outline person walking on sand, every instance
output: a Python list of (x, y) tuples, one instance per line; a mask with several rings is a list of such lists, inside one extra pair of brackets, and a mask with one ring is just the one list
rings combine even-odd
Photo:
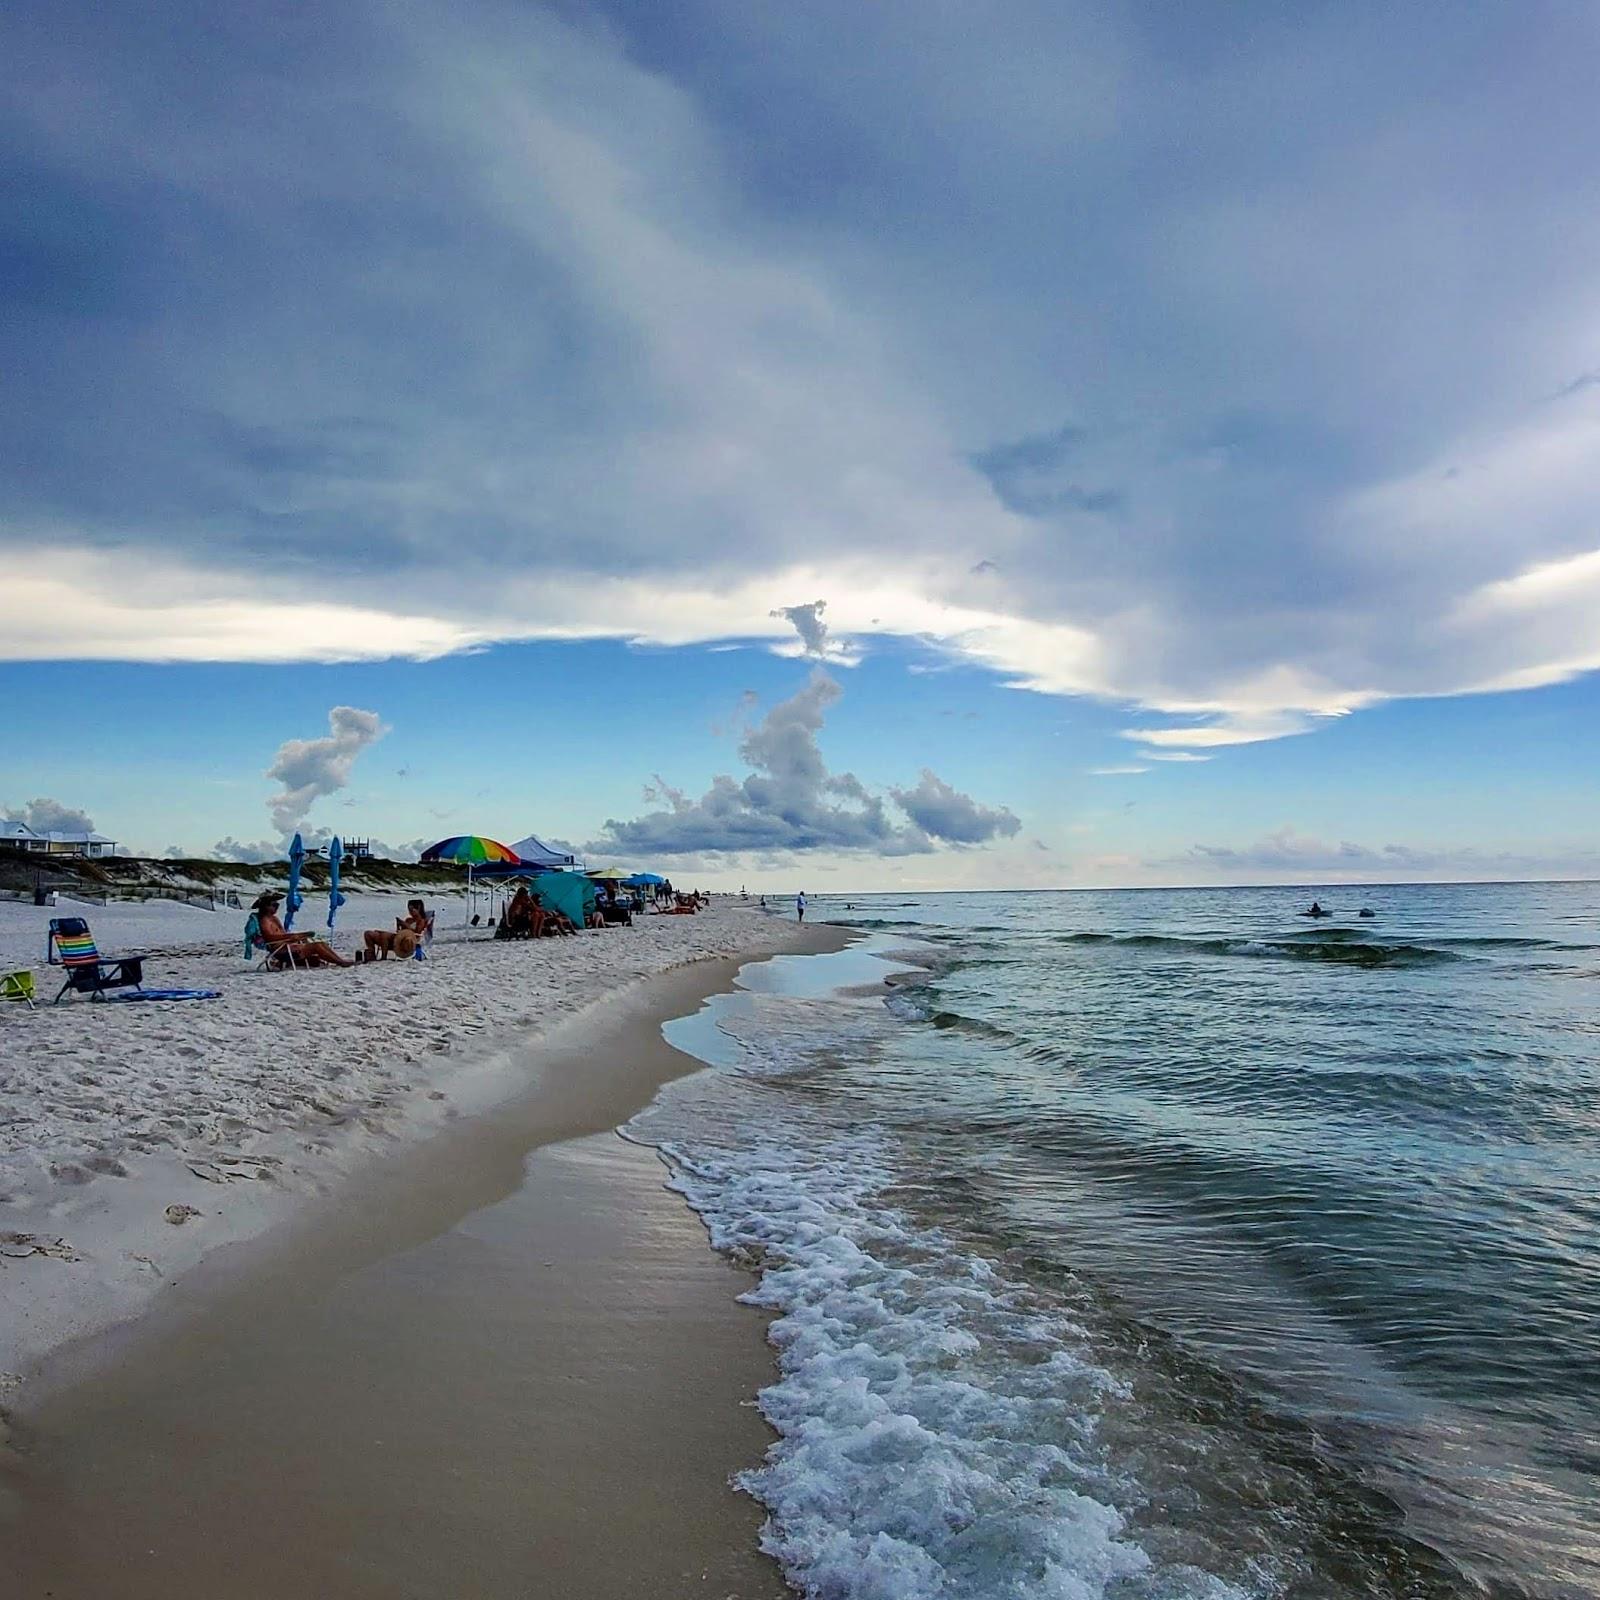
[(803, 924), (806, 912), (806, 896), (802, 890), (797, 896), (796, 901), (796, 907), (797, 921)]

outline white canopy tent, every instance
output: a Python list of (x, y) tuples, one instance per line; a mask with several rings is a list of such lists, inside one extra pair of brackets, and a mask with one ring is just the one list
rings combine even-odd
[(553, 849), (531, 834), (509, 845), (524, 864), (549, 870), (581, 870), (583, 864), (580, 857)]

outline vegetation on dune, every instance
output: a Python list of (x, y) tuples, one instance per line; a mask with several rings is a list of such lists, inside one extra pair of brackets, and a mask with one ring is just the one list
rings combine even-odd
[[(206, 859), (166, 859), (125, 856), (93, 859), (58, 855), (44, 856), (0, 846), (0, 891), (27, 893), (41, 887), (70, 891), (75, 886), (98, 896), (142, 898), (166, 888), (182, 895), (228, 887), (281, 886), (288, 880), (288, 862), (240, 863)], [(465, 886), (465, 870), (456, 866), (399, 862), (379, 858), (366, 858), (343, 865), (340, 884), (351, 891), (397, 892), (414, 887), (430, 887), (441, 893)], [(327, 861), (314, 858), (305, 862), (301, 881), (307, 890), (326, 889), (329, 871)]]

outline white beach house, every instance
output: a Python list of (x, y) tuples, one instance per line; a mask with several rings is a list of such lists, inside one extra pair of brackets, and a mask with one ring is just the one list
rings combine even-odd
[(22, 850), (30, 853), (94, 857), (115, 855), (117, 841), (97, 833), (64, 831), (37, 832), (16, 819), (0, 819), (0, 845)]

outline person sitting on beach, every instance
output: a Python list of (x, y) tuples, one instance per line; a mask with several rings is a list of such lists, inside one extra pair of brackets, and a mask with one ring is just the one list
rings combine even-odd
[(286, 929), (278, 917), (281, 897), (267, 892), (255, 901), (252, 908), (256, 914), (260, 943), (273, 952), (296, 963), (317, 966), (351, 967), (355, 964), (352, 959), (342, 956), (324, 941), (310, 935), (293, 933)]
[(368, 962), (387, 958), (391, 952), (403, 959), (414, 953), (419, 943), (426, 938), (431, 920), (421, 899), (411, 899), (409, 903), (406, 918), (396, 919), (395, 930), (369, 929), (364, 934), (364, 951), (361, 959)]
[(500, 938), (517, 939), (536, 937), (540, 930), (541, 914), (527, 886), (522, 883), (506, 906), (496, 937)]

